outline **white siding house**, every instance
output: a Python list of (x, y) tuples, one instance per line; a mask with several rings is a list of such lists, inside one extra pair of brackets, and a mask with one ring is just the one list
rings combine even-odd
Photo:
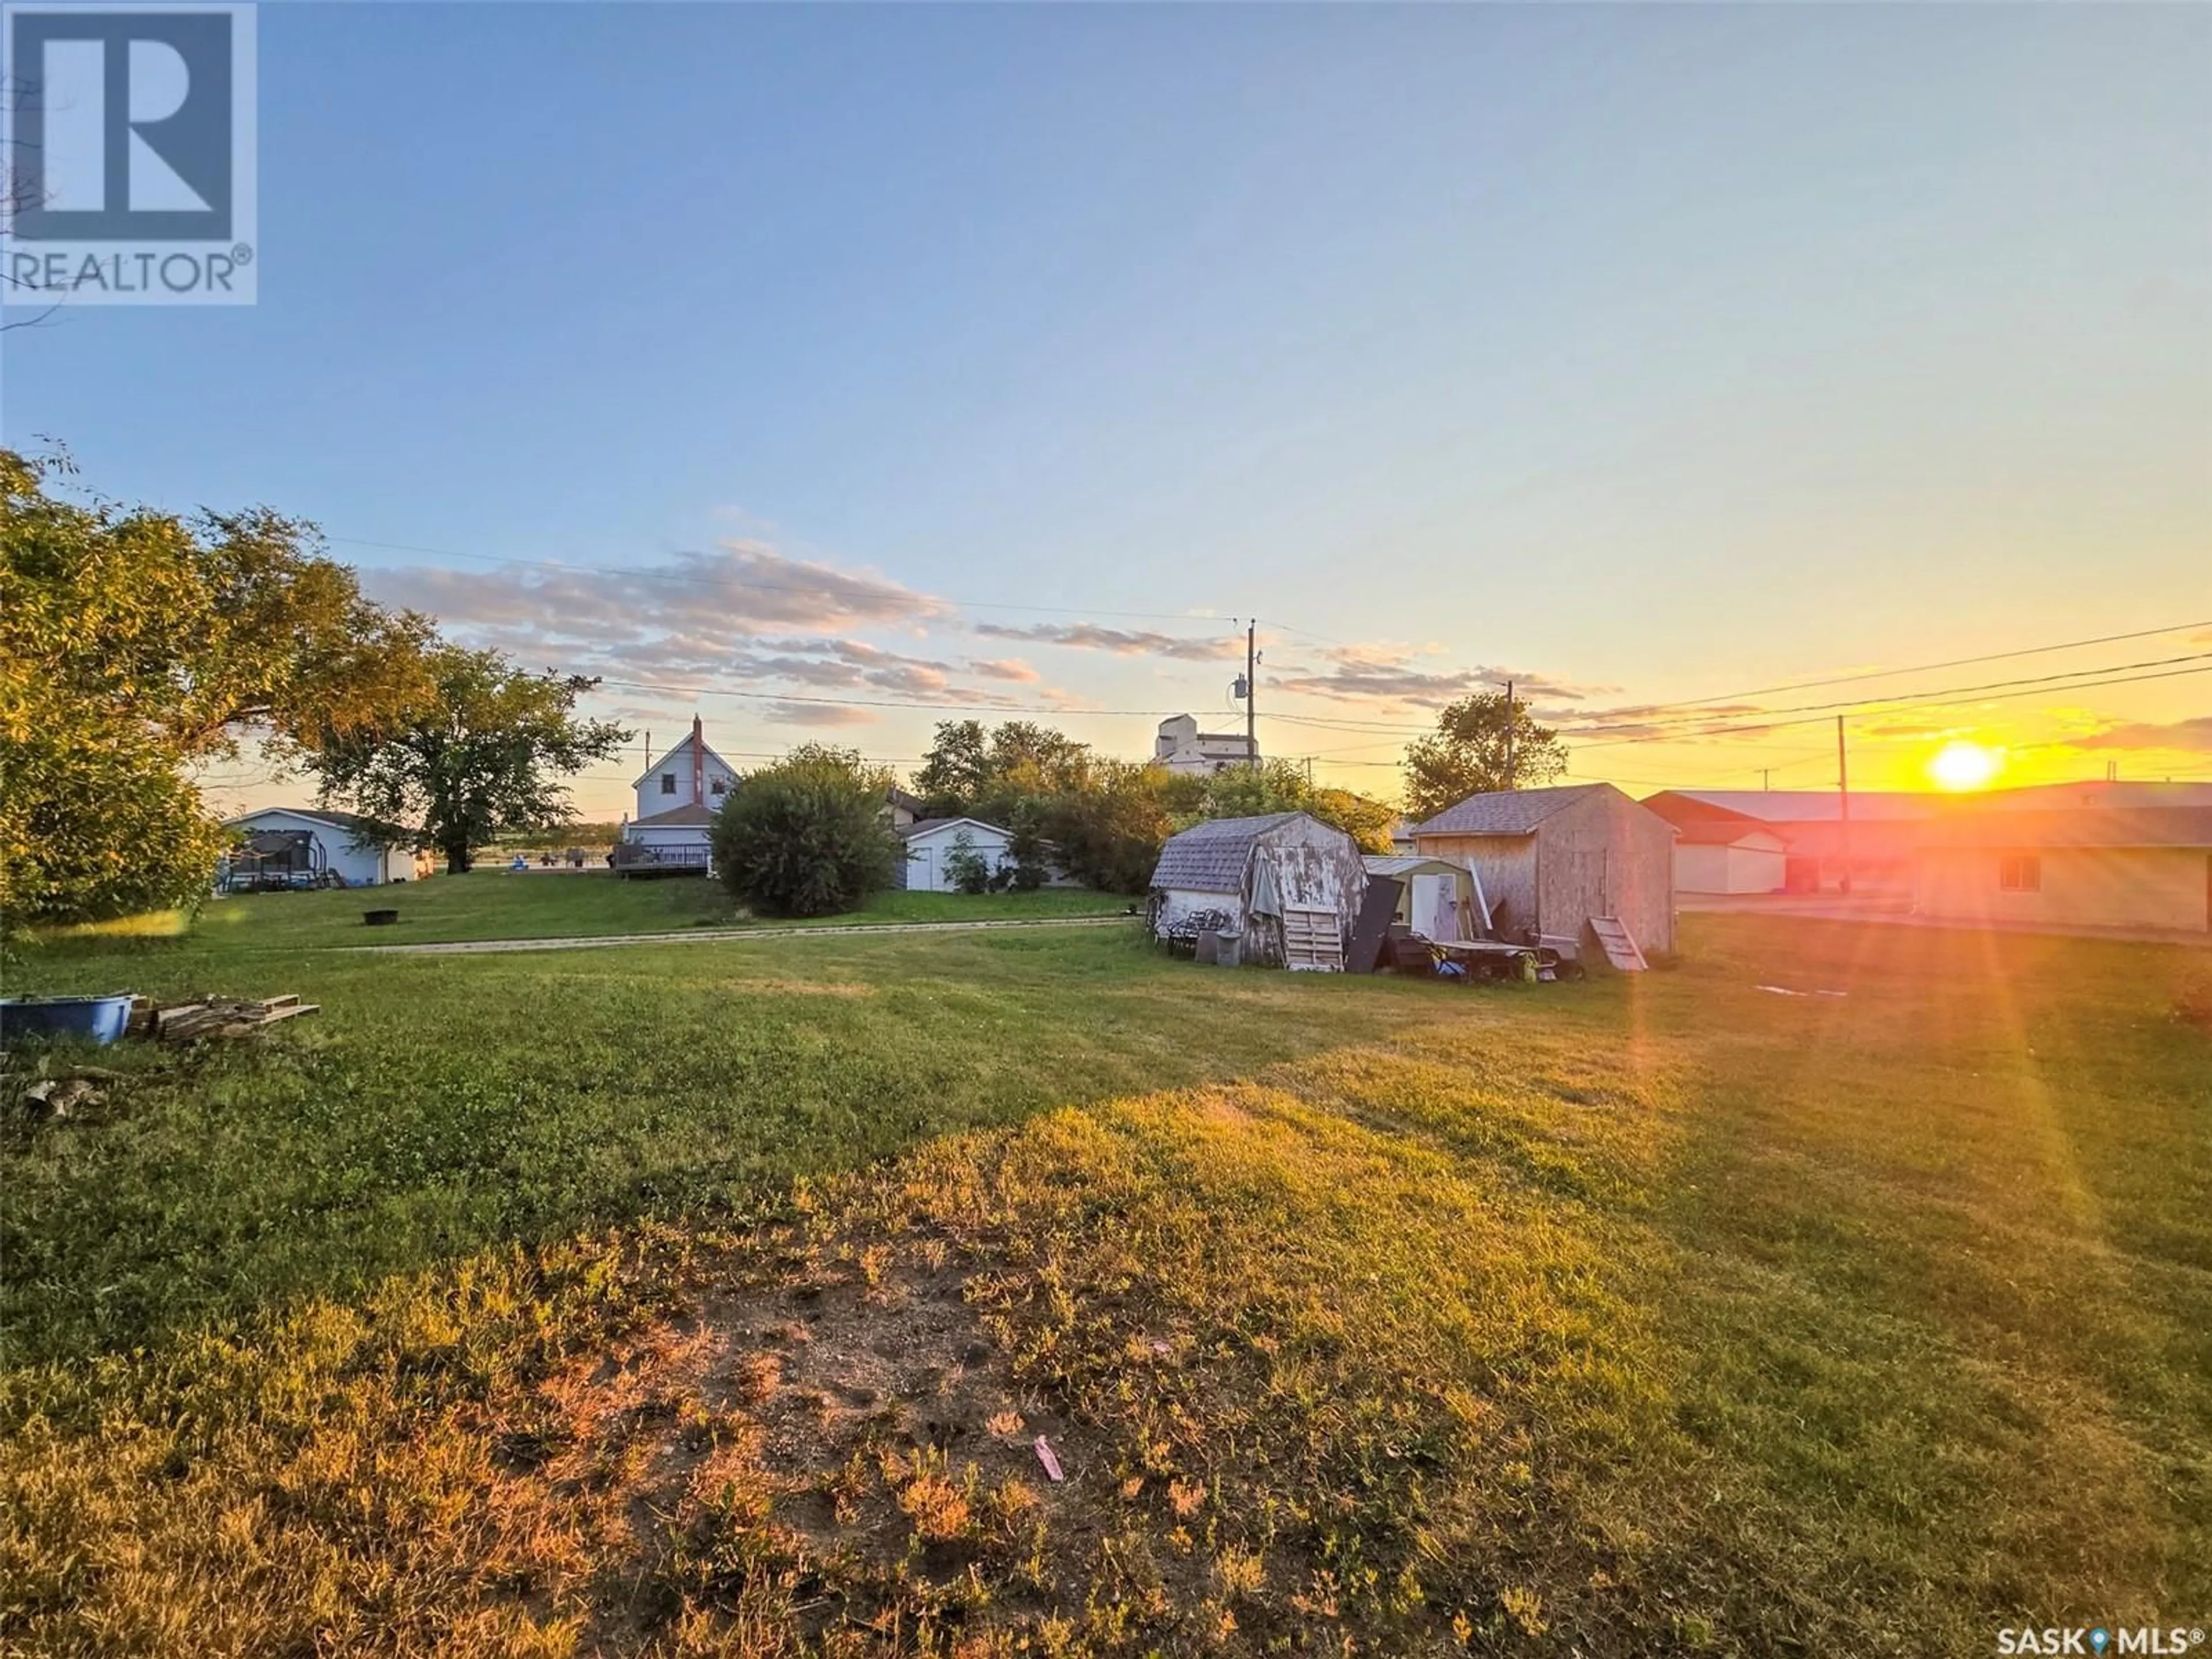
[(705, 744), (702, 720), (696, 715), (689, 735), (646, 770), (634, 783), (637, 811), (623, 826), (622, 840), (628, 851), (617, 850), (617, 868), (636, 860), (661, 865), (708, 867), (710, 862), (710, 830), (717, 811), (738, 784), (738, 774)]
[(970, 817), (917, 819), (898, 831), (907, 852), (902, 884), (908, 891), (957, 891), (957, 884), (946, 872), (945, 860), (959, 844), (962, 836), (993, 872), (1013, 864), (1010, 830)]
[[(409, 880), (417, 874), (418, 856), (410, 844), (386, 845), (364, 837), (368, 820), (347, 814), (307, 809), (265, 808), (226, 821), (225, 828), (237, 833), (245, 848), (264, 848), (270, 856), (266, 860), (226, 860), (224, 876), (244, 876), (250, 865), (266, 862), (273, 872), (279, 865), (304, 871), (310, 880), (326, 871), (349, 886), (368, 886)], [(290, 837), (297, 854), (281, 844)]]

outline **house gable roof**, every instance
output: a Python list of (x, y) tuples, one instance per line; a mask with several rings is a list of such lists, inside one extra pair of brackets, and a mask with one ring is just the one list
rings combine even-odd
[(1784, 850), (1787, 844), (1780, 833), (1765, 824), (1732, 814), (1708, 819), (1694, 819), (1677, 824), (1678, 844), (1732, 847), (1754, 842), (1768, 842), (1771, 850)]
[[(687, 732), (682, 739), (647, 768), (632, 784), (633, 790), (644, 787), (651, 780), (665, 770), (692, 747), (694, 737)], [(703, 745), (705, 757), (718, 764), (734, 779), (741, 775), (708, 745)]]
[(1526, 790), (1496, 792), (1473, 795), (1412, 828), (1413, 836), (1435, 835), (1510, 836), (1531, 834), (1542, 821), (1587, 798), (1613, 787), (1601, 782)]
[(952, 817), (921, 819), (896, 831), (902, 839), (910, 840), (952, 825), (970, 825), (999, 836), (1011, 837), (1011, 832), (1005, 828), (969, 817)]
[[(1673, 790), (1648, 799), (1642, 805), (1677, 823), (1704, 808), (1704, 816), (1723, 811), (1771, 824), (1837, 822), (1844, 816), (1838, 791)], [(1928, 793), (1852, 790), (1850, 798), (1850, 817), (1857, 823), (1929, 818), (1943, 809), (1943, 799)], [(1693, 810), (1685, 812), (1682, 802)]]
[(654, 814), (641, 816), (630, 820), (630, 827), (664, 828), (710, 826), (716, 819), (716, 809), (695, 803), (687, 803)]
[[(384, 828), (375, 820), (360, 815), (321, 809), (311, 809), (287, 806), (269, 806), (254, 810), (224, 821), (224, 828), (238, 828), (253, 823), (257, 819), (276, 811), (320, 823), (363, 838), (363, 845), (384, 845)], [(407, 839), (413, 832), (402, 830), (401, 841)]]
[(1243, 872), (1254, 846), (1273, 830), (1306, 815), (1294, 811), (1203, 822), (1170, 837), (1164, 844), (1150, 885), (1156, 888), (1234, 893), (1241, 890)]

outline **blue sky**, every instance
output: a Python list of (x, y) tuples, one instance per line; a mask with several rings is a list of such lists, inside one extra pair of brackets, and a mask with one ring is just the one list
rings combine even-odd
[[(266, 502), (319, 521), (381, 594), (434, 608), (454, 632), (620, 679), (799, 697), (1058, 708), (1074, 734), (1139, 754), (1154, 709), (1227, 720), (1222, 615), (1262, 619), (1262, 741), (1350, 784), (1388, 791), (1399, 734), (1489, 671), (1512, 670), (1560, 720), (1616, 731), (1614, 709), (2212, 617), (2212, 11), (2185, 7), (816, 8), (426, 4), (264, 6), (260, 21), (260, 304), (233, 311), (81, 309), (0, 344), (5, 441), (63, 438), (100, 490), (179, 507)], [(2212, 679), (2188, 678), (1865, 720), (1863, 780), (1905, 785), (1947, 735), (2009, 747), (2017, 776), (2212, 772)], [(1587, 750), (1577, 769), (1643, 784), (1831, 783), (1817, 727), (1692, 743), (1675, 730)], [(696, 702), (732, 758), (825, 734), (890, 758), (918, 755), (938, 710), (705, 698)], [(1866, 684), (1838, 697), (2185, 654), (2181, 632), (2093, 651)], [(610, 685), (608, 702), (671, 733), (695, 700)], [(639, 570), (628, 582), (500, 559)], [(580, 791), (587, 809), (621, 805), (612, 775)]]

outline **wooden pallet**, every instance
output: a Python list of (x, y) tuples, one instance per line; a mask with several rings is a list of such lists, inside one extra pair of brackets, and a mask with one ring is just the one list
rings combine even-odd
[(305, 1005), (295, 994), (262, 1000), (210, 998), (154, 1010), (147, 1030), (156, 1041), (176, 1042), (240, 1036), (283, 1020), (318, 1012), (319, 1005)]
[(1607, 960), (1614, 969), (1625, 972), (1648, 971), (1648, 963), (1637, 942), (1623, 922), (1613, 917), (1591, 917), (1589, 926)]
[(1342, 972), (1346, 969), (1343, 939), (1339, 917), (1334, 910), (1286, 907), (1284, 916), (1285, 966), (1294, 970)]

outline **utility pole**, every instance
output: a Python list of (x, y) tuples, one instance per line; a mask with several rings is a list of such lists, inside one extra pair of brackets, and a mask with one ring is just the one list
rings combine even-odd
[(1771, 768), (1762, 768), (1762, 792), (1771, 792)]
[(1248, 664), (1246, 679), (1248, 768), (1256, 770), (1260, 763), (1256, 744), (1256, 619), (1248, 624)]
[(1505, 684), (1506, 711), (1504, 750), (1504, 788), (1510, 792), (1516, 788), (1516, 763), (1515, 744), (1516, 709), (1513, 680), (1509, 679)]
[(1852, 892), (1850, 821), (1844, 717), (1839, 714), (1836, 718), (1838, 750), (1841, 865), (1840, 892), (1847, 897)]

